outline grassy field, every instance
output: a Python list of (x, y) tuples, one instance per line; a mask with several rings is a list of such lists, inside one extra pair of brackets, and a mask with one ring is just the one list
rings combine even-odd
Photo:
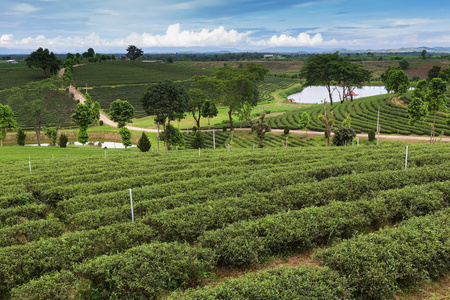
[[(0, 149), (2, 188), (0, 192), (0, 294), (3, 299), (71, 298), (184, 299), (245, 299), (268, 294), (270, 299), (290, 298), (389, 299), (399, 291), (407, 291), (430, 278), (437, 279), (449, 273), (450, 183), (450, 153), (448, 144), (414, 144), (409, 147), (408, 168), (405, 172), (405, 145), (319, 148), (315, 147), (217, 150), (187, 151), (141, 153), (134, 150), (106, 150), (92, 147), (40, 148), (5, 146)], [(131, 221), (130, 188), (132, 192), (134, 224)]]

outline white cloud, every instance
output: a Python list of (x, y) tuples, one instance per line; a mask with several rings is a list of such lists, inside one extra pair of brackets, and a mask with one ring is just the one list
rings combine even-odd
[(47, 48), (54, 52), (61, 51), (73, 51), (90, 47), (108, 49), (122, 48), (132, 44), (138, 47), (233, 47), (244, 48), (292, 46), (328, 46), (337, 44), (337, 40), (324, 41), (320, 33), (313, 36), (305, 33), (301, 33), (297, 36), (292, 36), (284, 34), (272, 36), (270, 39), (260, 39), (256, 37), (252, 37), (253, 31), (238, 32), (237, 30), (227, 30), (222, 26), (212, 29), (204, 29), (197, 31), (181, 30), (180, 24), (174, 24), (169, 26), (165, 34), (133, 33), (124, 38), (108, 39), (103, 38), (95, 33), (85, 36), (64, 37), (60, 36), (53, 38), (47, 38), (42, 35), (16, 40), (12, 34), (5, 34), (0, 37), (0, 44), (4, 47), (15, 48), (20, 47), (30, 49), (41, 47)]
[(119, 12), (118, 11), (103, 9), (99, 10), (95, 10), (95, 13), (101, 15), (114, 16), (118, 16), (119, 14)]
[(18, 13), (31, 13), (36, 11), (40, 9), (32, 5), (24, 3), (22, 3), (13, 7), (13, 11), (17, 12)]

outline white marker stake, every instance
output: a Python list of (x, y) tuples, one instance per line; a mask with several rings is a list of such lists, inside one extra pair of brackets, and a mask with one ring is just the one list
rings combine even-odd
[(408, 146), (406, 146), (406, 151), (405, 166), (405, 170), (407, 170), (407, 166), (408, 154)]
[(215, 131), (213, 128), (213, 145), (214, 151), (216, 149), (215, 142)]
[(133, 208), (132, 193), (132, 189), (129, 189), (130, 193), (130, 199), (131, 209), (132, 223), (134, 223), (134, 215)]
[(198, 148), (199, 152), (199, 158), (201, 156), (200, 147)]
[(29, 161), (29, 169), (30, 173), (32, 173), (31, 166), (31, 161)]
[(54, 154), (52, 154), (52, 159), (54, 159)]

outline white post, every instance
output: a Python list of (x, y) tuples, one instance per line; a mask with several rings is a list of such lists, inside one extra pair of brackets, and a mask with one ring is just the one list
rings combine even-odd
[(129, 189), (130, 193), (130, 199), (131, 209), (132, 223), (134, 223), (134, 215), (133, 208), (132, 193), (132, 189)]
[(216, 149), (215, 140), (215, 130), (213, 127), (213, 149), (215, 150)]
[(357, 140), (357, 147), (359, 147), (359, 137)]
[(54, 154), (52, 154), (52, 159), (54, 159)]
[(157, 135), (157, 152), (159, 152), (159, 122), (158, 120), (157, 126), (158, 130)]
[(29, 169), (30, 173), (32, 173), (31, 166), (31, 161), (29, 161)]
[(406, 146), (406, 150), (405, 165), (405, 170), (407, 170), (407, 166), (408, 154), (408, 146)]
[(199, 153), (199, 158), (201, 155), (200, 146), (198, 149)]
[(377, 124), (377, 145), (379, 144), (380, 128), (379, 118), (380, 114), (380, 107), (378, 107), (378, 111)]

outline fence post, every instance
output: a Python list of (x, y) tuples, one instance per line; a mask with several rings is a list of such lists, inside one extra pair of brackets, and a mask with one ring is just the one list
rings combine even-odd
[(132, 193), (132, 189), (129, 189), (130, 193), (130, 199), (131, 209), (132, 223), (134, 223), (134, 215), (133, 208)]
[(407, 166), (408, 154), (408, 146), (406, 146), (406, 150), (405, 165), (405, 170), (407, 170)]

